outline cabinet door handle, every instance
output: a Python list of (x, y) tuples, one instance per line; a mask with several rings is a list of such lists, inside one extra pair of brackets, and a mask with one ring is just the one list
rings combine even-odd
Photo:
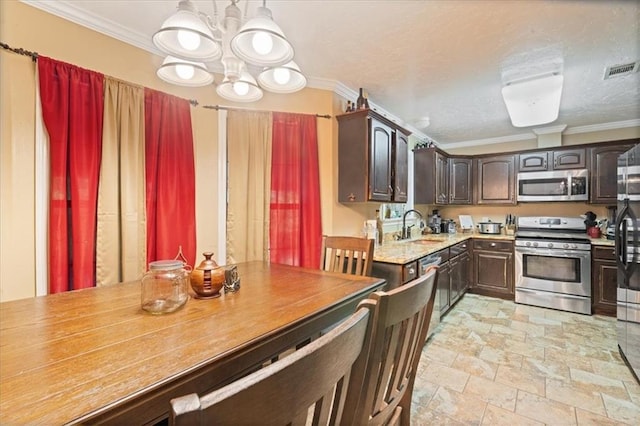
[(414, 268), (410, 268), (409, 270), (409, 274), (412, 275), (416, 274), (415, 273), (415, 269)]
[(496, 247), (496, 243), (494, 242), (489, 244), (491, 245), (489, 246), (493, 247)]

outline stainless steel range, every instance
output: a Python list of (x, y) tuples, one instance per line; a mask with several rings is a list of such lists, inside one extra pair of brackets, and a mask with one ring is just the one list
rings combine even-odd
[(515, 244), (515, 302), (520, 303), (591, 315), (591, 244), (587, 236), (583, 219), (579, 217), (518, 217)]

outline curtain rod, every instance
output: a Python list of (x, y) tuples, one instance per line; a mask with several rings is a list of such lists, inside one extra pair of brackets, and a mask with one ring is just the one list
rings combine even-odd
[[(0, 46), (4, 49), (20, 55), (31, 57), (32, 61), (36, 62), (38, 57), (38, 53), (30, 51), (20, 48), (13, 48), (4, 42), (0, 42)], [(207, 109), (224, 110), (252, 111), (259, 112), (273, 112), (275, 111), (262, 110), (246, 108), (236, 107), (232, 107), (217, 105), (203, 105), (202, 107)], [(333, 117), (331, 115), (323, 114), (314, 114), (315, 117), (329, 119)], [(199, 102), (196, 100), (189, 100), (189, 103), (193, 106), (198, 106)]]
[[(233, 110), (242, 111), (265, 112), (280, 112), (278, 111), (274, 111), (254, 109), (249, 108), (235, 107), (226, 106), (218, 105), (202, 105), (202, 108), (208, 109), (221, 110)], [(331, 119), (333, 116), (326, 114), (312, 114), (319, 118)], [(197, 100), (188, 100), (192, 106), (198, 106), (199, 104)]]
[(36, 61), (38, 57), (38, 53), (37, 52), (33, 52), (20, 48), (13, 48), (11, 47), (7, 44), (3, 42), (0, 42), (0, 46), (4, 49), (20, 55), (27, 56), (31, 58), (33, 62), (37, 62)]

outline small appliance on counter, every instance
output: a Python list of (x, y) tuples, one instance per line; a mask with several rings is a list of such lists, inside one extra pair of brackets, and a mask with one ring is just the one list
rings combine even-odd
[(442, 229), (442, 222), (441, 218), (437, 209), (434, 209), (432, 214), (429, 219), (429, 225), (433, 233), (437, 234), (441, 233)]
[(615, 240), (615, 224), (611, 224), (611, 222), (606, 228), (605, 235), (607, 240)]
[(501, 232), (502, 224), (498, 222), (493, 222), (490, 220), (486, 221), (488, 222), (479, 222), (478, 226), (479, 228), (479, 232), (482, 234), (500, 234)]

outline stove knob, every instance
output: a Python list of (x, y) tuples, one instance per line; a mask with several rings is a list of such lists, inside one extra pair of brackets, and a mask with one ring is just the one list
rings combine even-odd
[(570, 245), (566, 243), (564, 243), (563, 246), (563, 248), (567, 249), (570, 248)]
[(548, 243), (547, 246), (549, 248), (553, 248), (554, 246), (554, 244), (552, 243)]
[(571, 244), (570, 248), (572, 249), (576, 249), (578, 248), (577, 244)]
[(528, 247), (529, 247), (533, 244), (532, 243), (528, 241), (524, 244)]
[(534, 241), (533, 246), (537, 248), (538, 247), (538, 243), (536, 241), (535, 243)]

